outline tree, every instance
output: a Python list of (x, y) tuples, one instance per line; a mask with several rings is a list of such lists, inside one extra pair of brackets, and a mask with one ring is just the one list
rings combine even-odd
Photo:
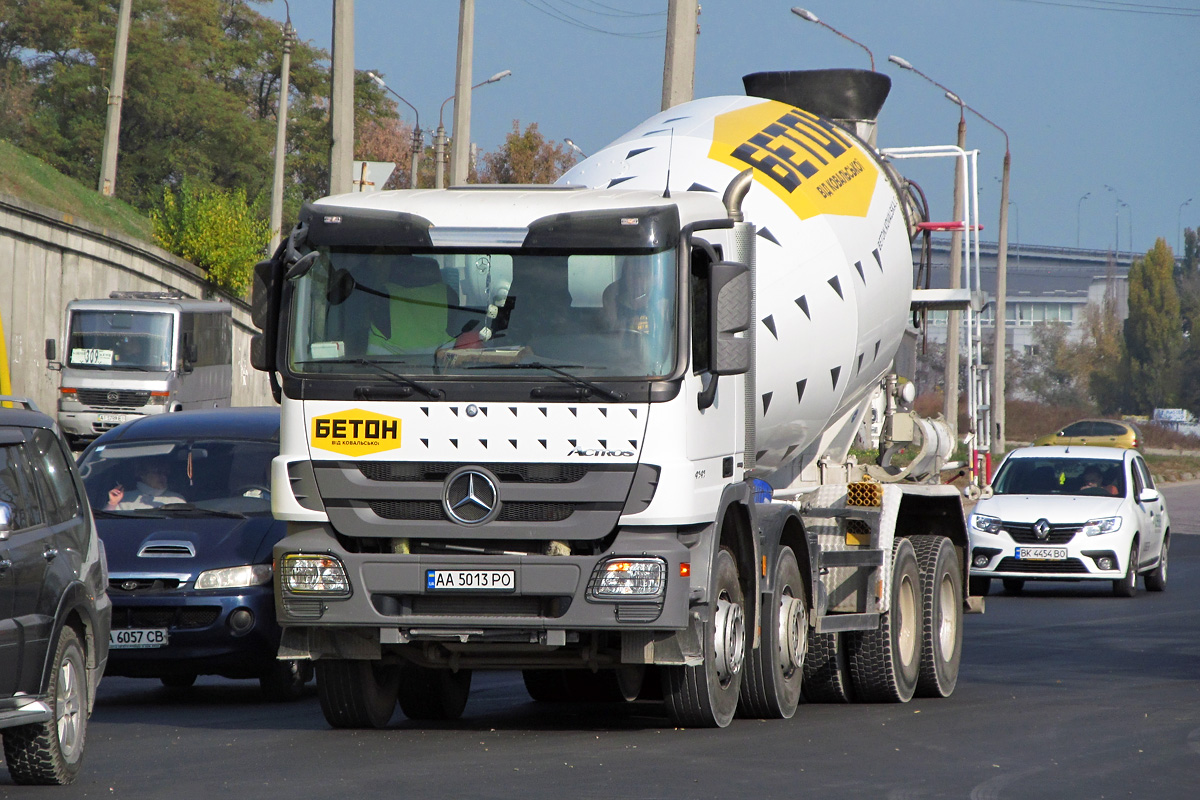
[(1200, 264), (1200, 230), (1185, 227), (1184, 234), (1184, 246), (1182, 272), (1186, 278), (1196, 274), (1197, 268)]
[(1128, 387), (1127, 364), (1124, 347), (1123, 324), (1118, 313), (1118, 303), (1114, 266), (1110, 260), (1108, 280), (1104, 297), (1099, 307), (1090, 305), (1085, 310), (1083, 339), (1086, 349), (1083, 360), (1088, 370), (1086, 380), (1093, 402), (1102, 413), (1115, 414), (1128, 404)]
[(546, 141), (538, 129), (537, 123), (530, 123), (522, 133), (519, 120), (514, 120), (512, 132), (507, 135), (504, 143), (494, 152), (486, 153), (481, 157), (477, 177), (478, 183), (529, 184), (533, 183), (544, 184), (552, 183), (575, 163), (573, 152), (564, 145)]
[(1136, 260), (1129, 273), (1129, 316), (1125, 323), (1124, 335), (1128, 369), (1131, 410), (1147, 414), (1157, 407), (1169, 407), (1175, 405), (1180, 387), (1179, 358), (1183, 349), (1183, 341), (1180, 305), (1173, 277), (1174, 255), (1164, 239), (1159, 238), (1144, 258)]
[(1085, 387), (1086, 377), (1085, 360), (1081, 346), (1069, 340), (1069, 327), (1062, 322), (1049, 322), (1035, 325), (1032, 334), (1033, 346), (1030, 352), (1019, 358), (1020, 387), (1029, 395), (1040, 402), (1051, 405), (1077, 406), (1086, 395)]
[(177, 193), (168, 187), (164, 189), (161, 205), (151, 213), (155, 237), (163, 248), (207, 271), (210, 283), (233, 296), (242, 296), (249, 287), (254, 265), (261, 257), (269, 237), (268, 225), (265, 221), (255, 218), (247, 202), (244, 190), (226, 190), (216, 187), (199, 187), (185, 179)]

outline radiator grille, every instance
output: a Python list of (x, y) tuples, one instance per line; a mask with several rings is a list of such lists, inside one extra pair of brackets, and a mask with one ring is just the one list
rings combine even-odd
[(113, 609), (112, 629), (116, 630), (134, 628), (165, 628), (173, 630), (206, 628), (216, 622), (221, 612), (220, 607), (198, 606), (166, 606), (141, 608), (117, 607)]
[(995, 572), (1035, 574), (1087, 574), (1088, 570), (1081, 560), (1074, 558), (1064, 560), (1048, 561), (1036, 561), (1017, 559), (1013, 557), (1006, 557), (1000, 561), (996, 568)]
[[(401, 501), (388, 500), (370, 502), (369, 506), (376, 515), (384, 519), (394, 520), (441, 521), (447, 519), (442, 504), (438, 501)], [(567, 519), (574, 513), (575, 508), (573, 504), (563, 503), (511, 502), (502, 505), (498, 520), (520, 522), (555, 522)]]
[(177, 578), (140, 578), (136, 579), (122, 578), (110, 578), (109, 585), (109, 592), (124, 594), (160, 592), (173, 590), (179, 588), (181, 581)]
[(1037, 538), (1034, 532), (1032, 523), (1003, 522), (1002, 527), (1015, 542), (1023, 544), (1065, 544), (1071, 541), (1082, 528), (1080, 524), (1056, 525), (1051, 525), (1048, 538), (1043, 540)]
[[(354, 464), (363, 476), (372, 481), (405, 482), (441, 482), (462, 464), (446, 462), (366, 462)], [(585, 478), (589, 470), (588, 465), (574, 464), (560, 464), (499, 463), (480, 465), (493, 473), (503, 482), (546, 483), (573, 483)]]
[(78, 389), (75, 396), (79, 402), (86, 405), (99, 408), (139, 408), (146, 405), (150, 396), (149, 391), (127, 391), (96, 389)]

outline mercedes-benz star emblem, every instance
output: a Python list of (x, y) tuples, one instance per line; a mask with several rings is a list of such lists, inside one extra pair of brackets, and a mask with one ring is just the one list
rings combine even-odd
[(119, 394), (115, 391), (109, 391), (106, 395), (108, 402), (112, 403), (116, 403), (119, 399)]
[(1044, 541), (1048, 539), (1051, 527), (1049, 521), (1043, 518), (1038, 520), (1033, 527), (1033, 531), (1036, 537), (1040, 541)]
[(448, 516), (454, 521), (464, 525), (476, 525), (488, 522), (495, 518), (499, 511), (500, 505), (496, 478), (482, 468), (464, 467), (453, 472), (445, 481), (443, 495), (443, 507)]

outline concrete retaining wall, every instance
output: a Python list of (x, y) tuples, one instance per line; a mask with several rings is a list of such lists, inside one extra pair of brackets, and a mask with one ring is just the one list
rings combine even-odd
[(213, 293), (199, 268), (145, 242), (77, 220), (68, 215), (0, 193), (0, 307), (14, 394), (32, 398), (42, 410), (53, 415), (57, 410), (58, 374), (47, 369), (43, 343), (48, 338), (57, 339), (62, 354), (66, 304), (73, 299), (107, 298), (111, 291), (155, 291), (178, 290), (191, 297), (231, 301), (233, 322), (233, 405), (274, 405), (266, 375), (250, 368), (249, 347), (252, 328), (248, 303)]

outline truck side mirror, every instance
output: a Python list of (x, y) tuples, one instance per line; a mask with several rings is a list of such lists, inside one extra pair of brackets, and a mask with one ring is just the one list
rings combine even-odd
[(252, 336), (250, 359), (252, 368), (269, 373), (274, 371), (280, 297), (283, 280), (283, 247), (274, 258), (262, 261), (255, 266), (251, 305), (252, 324), (263, 333)]
[(715, 375), (733, 375), (746, 373), (752, 366), (752, 341), (749, 334), (738, 336), (747, 332), (752, 324), (751, 316), (752, 300), (751, 272), (748, 265), (730, 262), (719, 262), (711, 266), (709, 333), (711, 359), (710, 372)]

